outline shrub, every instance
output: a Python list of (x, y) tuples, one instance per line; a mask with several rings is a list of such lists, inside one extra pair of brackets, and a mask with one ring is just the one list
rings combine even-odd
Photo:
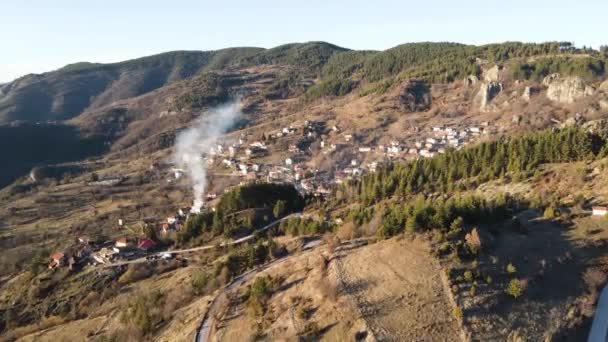
[(469, 270), (468, 270), (464, 272), (464, 279), (468, 282), (474, 281), (473, 280), (473, 273)]
[(519, 279), (513, 279), (508, 283), (506, 292), (513, 297), (516, 298), (520, 297), (523, 293), (524, 289), (524, 287)]
[(511, 263), (509, 263), (506, 268), (507, 273), (511, 275), (516, 273), (517, 271), (515, 266)]
[(273, 288), (274, 286), (273, 279), (269, 276), (262, 276), (256, 278), (250, 288), (248, 295), (247, 307), (252, 318), (260, 318), (265, 314), (267, 301), (269, 300), (274, 290)]
[(143, 334), (151, 334), (161, 321), (165, 318), (162, 316), (163, 308), (163, 303), (164, 299), (162, 293), (158, 291), (155, 291), (148, 294), (139, 295), (131, 301), (128, 304), (122, 313), (121, 318), (121, 322), (131, 325), (139, 330)]
[(453, 314), (455, 318), (458, 322), (461, 322), (463, 318), (463, 312), (462, 308), (458, 307), (454, 307), (453, 312)]
[(196, 294), (201, 294), (206, 289), (209, 284), (210, 277), (208, 273), (201, 270), (197, 270), (199, 271), (196, 271), (192, 278), (191, 283), (192, 288)]
[(552, 219), (556, 217), (557, 216), (557, 212), (556, 209), (551, 206), (547, 206), (544, 211), (543, 213), (543, 217), (548, 219)]
[(487, 284), (491, 284), (493, 280), (491, 276), (487, 276), (485, 280)]

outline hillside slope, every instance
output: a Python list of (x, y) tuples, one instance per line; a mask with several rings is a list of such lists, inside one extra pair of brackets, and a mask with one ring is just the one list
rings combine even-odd
[(138, 96), (176, 81), (188, 78), (206, 68), (220, 68), (237, 58), (261, 51), (257, 48), (236, 48), (216, 51), (177, 51), (111, 64), (76, 63), (55, 71), (38, 75), (28, 75), (0, 87), (0, 123), (15, 121), (50, 121), (70, 119), (88, 108), (97, 108), (111, 103), (115, 101)]

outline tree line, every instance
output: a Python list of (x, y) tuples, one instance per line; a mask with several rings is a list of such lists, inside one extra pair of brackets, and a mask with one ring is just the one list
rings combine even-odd
[(605, 142), (598, 136), (575, 127), (555, 131), (549, 130), (512, 137), (503, 137), (491, 142), (486, 142), (459, 150), (449, 150), (432, 158), (420, 158), (404, 164), (391, 163), (377, 172), (365, 175), (361, 180), (351, 182), (338, 189), (336, 201), (348, 201), (352, 199), (368, 204), (395, 196), (405, 197), (416, 193), (451, 192), (466, 189), (482, 183), (509, 175), (516, 178), (530, 174), (542, 163), (570, 162), (589, 159), (599, 155), (608, 154)]

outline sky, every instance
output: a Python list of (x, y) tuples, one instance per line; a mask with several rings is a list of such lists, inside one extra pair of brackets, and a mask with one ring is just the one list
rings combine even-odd
[(268, 48), (291, 42), (325, 41), (353, 49), (383, 50), (407, 42), (432, 41), (450, 41), (471, 44), (480, 44), (510, 41), (540, 42), (547, 41), (572, 41), (578, 46), (598, 47), (608, 43), (606, 32), (606, 15), (608, 11), (608, 0), (499, 0), (400, 0), (348, 0), (269, 1), (265, 0), (198, 1), (192, 0), (0, 0), (0, 84), (26, 74), (50, 71), (75, 62), (114, 62), (174, 50), (210, 50), (238, 46), (252, 46)]

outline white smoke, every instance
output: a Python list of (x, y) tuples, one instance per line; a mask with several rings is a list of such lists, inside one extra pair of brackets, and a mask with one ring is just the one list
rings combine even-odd
[(219, 137), (221, 136), (236, 123), (241, 114), (241, 104), (239, 99), (230, 103), (213, 109), (200, 116), (194, 123), (194, 125), (179, 134), (176, 139), (175, 150), (173, 157), (174, 162), (186, 170), (193, 186), (193, 193), (194, 199), (192, 208), (192, 212), (199, 212), (204, 203), (204, 196), (207, 185), (207, 164), (203, 160), (202, 155), (209, 155), (211, 149), (216, 147)]

